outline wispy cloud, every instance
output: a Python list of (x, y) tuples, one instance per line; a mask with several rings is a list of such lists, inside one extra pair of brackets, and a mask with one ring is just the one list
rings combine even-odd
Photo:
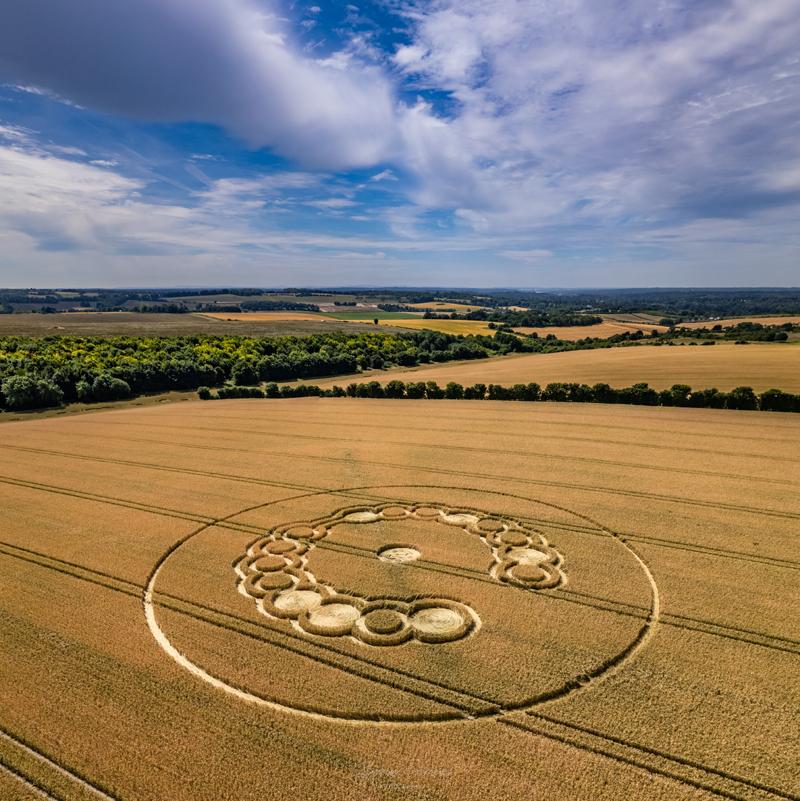
[(345, 198), (326, 198), (328, 199), (323, 199), (307, 201), (306, 204), (324, 210), (338, 210), (350, 208), (358, 205), (356, 202)]

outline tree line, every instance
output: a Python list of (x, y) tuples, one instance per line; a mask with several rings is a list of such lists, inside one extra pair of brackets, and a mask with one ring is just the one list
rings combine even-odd
[(178, 390), (194, 390), (202, 386), (219, 387), (229, 383), (238, 386), (339, 375), (394, 366), (413, 366), (424, 363), (483, 358), (512, 351), (516, 337), (460, 336), (424, 331), (399, 334), (371, 333), (351, 334), (343, 331), (307, 336), (258, 337), (205, 335), (170, 337), (82, 337), (68, 336), (0, 338), (0, 408), (17, 411), (55, 406), (65, 403), (119, 400), (144, 394)]
[(468, 387), (453, 381), (442, 387), (435, 381), (405, 382), (398, 380), (389, 381), (384, 385), (376, 380), (323, 389), (314, 384), (282, 385), (270, 382), (264, 389), (253, 386), (231, 386), (220, 388), (215, 395), (208, 386), (198, 389), (198, 396), (203, 400), (240, 398), (335, 397), (413, 399), (485, 400), (537, 402), (541, 401), (640, 405), (649, 406), (800, 412), (800, 395), (773, 389), (757, 394), (751, 387), (741, 386), (727, 392), (716, 389), (694, 390), (686, 384), (675, 384), (669, 389), (657, 390), (644, 383), (637, 383), (628, 387), (614, 388), (604, 382), (593, 385), (565, 382), (552, 382), (543, 387), (534, 382), (509, 386), (477, 383)]
[[(461, 336), (429, 331), (389, 334), (381, 332), (353, 334), (341, 331), (307, 336), (258, 337), (201, 335), (170, 337), (91, 337), (61, 336), (0, 338), (0, 408), (14, 411), (50, 407), (65, 403), (110, 401), (174, 390), (195, 390), (201, 387), (244, 386), (334, 376), (396, 366), (411, 367), (422, 364), (477, 359), (516, 352), (549, 353), (571, 350), (634, 346), (645, 343), (674, 345), (656, 333), (645, 336), (641, 331), (627, 332), (607, 339), (587, 338), (572, 343), (549, 335), (543, 338), (518, 336), (501, 330), (492, 336), (478, 335)], [(769, 336), (775, 329), (758, 325), (739, 330), (738, 336)]]
[(479, 321), (487, 321), (491, 324), (501, 324), (510, 328), (522, 327), (573, 326), (588, 326), (601, 323), (604, 319), (599, 316), (562, 309), (548, 310), (533, 310), (477, 309), (466, 312), (461, 312), (442, 313), (427, 311), (423, 316), (428, 319), (455, 319)]

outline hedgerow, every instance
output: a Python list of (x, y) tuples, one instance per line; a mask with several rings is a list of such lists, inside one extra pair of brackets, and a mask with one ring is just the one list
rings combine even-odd
[[(251, 387), (225, 387), (218, 391), (217, 398), (244, 397), (303, 397), (307, 396), (369, 398), (488, 400), (533, 402), (540, 401), (642, 405), (672, 407), (710, 408), (791, 412), (800, 412), (800, 395), (773, 389), (757, 394), (749, 387), (738, 387), (728, 392), (715, 389), (693, 390), (688, 385), (676, 384), (669, 389), (659, 391), (644, 383), (638, 383), (628, 387), (614, 388), (602, 382), (592, 386), (577, 383), (559, 382), (548, 383), (543, 389), (538, 383), (517, 384), (509, 387), (495, 384), (477, 384), (467, 387), (452, 381), (442, 388), (435, 381), (406, 383), (394, 379), (385, 386), (376, 381), (349, 384), (345, 389), (337, 385), (327, 390), (315, 385), (302, 384), (291, 386), (268, 385), (265, 391)], [(212, 393), (203, 387), (198, 394), (202, 399), (214, 399)]]

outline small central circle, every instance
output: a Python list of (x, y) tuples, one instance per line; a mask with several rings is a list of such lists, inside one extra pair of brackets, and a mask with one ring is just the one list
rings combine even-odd
[(395, 563), (409, 563), (421, 558), (421, 552), (412, 546), (398, 545), (383, 547), (377, 553), (378, 558), (384, 561)]

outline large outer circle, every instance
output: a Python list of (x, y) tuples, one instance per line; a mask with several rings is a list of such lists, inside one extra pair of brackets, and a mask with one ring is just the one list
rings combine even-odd
[[(647, 565), (631, 546), (611, 530), (587, 516), (544, 501), (508, 493), (458, 487), (440, 487), (425, 485), (425, 491), (439, 490), (445, 499), (449, 490), (510, 498), (566, 513), (594, 527), (597, 533), (613, 541), (622, 559), (626, 559), (639, 571), (649, 588), (649, 609), (636, 636), (612, 653), (594, 670), (577, 674), (561, 686), (522, 703), (498, 704), (497, 708), (486, 711), (454, 712), (448, 715), (427, 716), (415, 715), (410, 718), (381, 715), (354, 715), (346, 710), (318, 710), (314, 706), (266, 696), (227, 680), (201, 664), (201, 660), (180, 651), (173, 643), (157, 615), (158, 602), (155, 598), (162, 569), (178, 552), (183, 550), (199, 535), (221, 522), (237, 516), (243, 512), (237, 512), (199, 528), (173, 545), (152, 568), (143, 596), (143, 605), (147, 624), (158, 645), (176, 662), (197, 678), (243, 702), (285, 712), (326, 720), (336, 720), (348, 723), (369, 723), (377, 725), (400, 725), (449, 722), (502, 715), (554, 703), (578, 693), (589, 691), (605, 679), (623, 669), (654, 636), (659, 616), (659, 597), (657, 585)], [(263, 504), (243, 511), (247, 511), (302, 498), (326, 495), (347, 497), (349, 493), (363, 493), (383, 490), (408, 491), (423, 489), (414, 485), (379, 485), (313, 492)], [(394, 497), (370, 495), (371, 501), (398, 501)], [(503, 513), (493, 508), (486, 513), (499, 516)], [(566, 556), (568, 570), (570, 555), (567, 551)]]

